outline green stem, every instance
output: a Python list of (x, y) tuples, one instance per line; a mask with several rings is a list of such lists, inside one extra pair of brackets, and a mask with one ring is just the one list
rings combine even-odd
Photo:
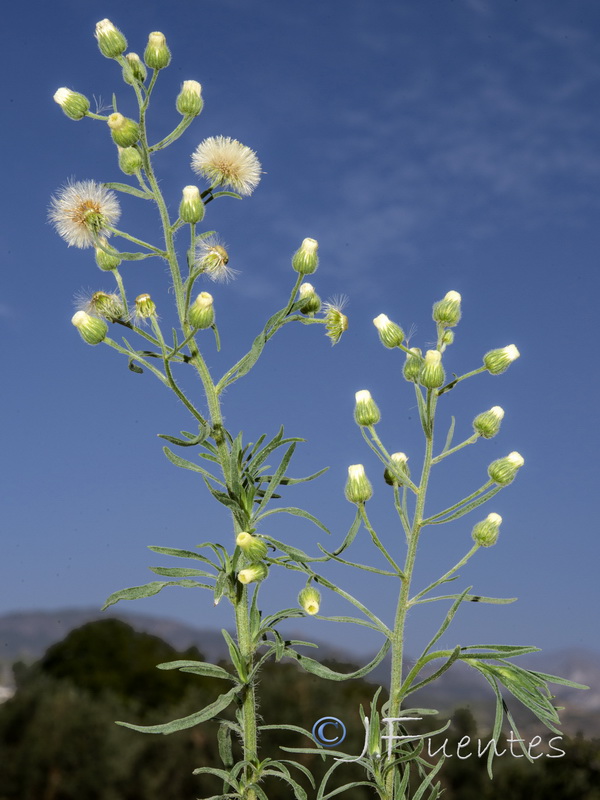
[(385, 466), (398, 477), (401, 482), (410, 488), (416, 495), (418, 491), (416, 486), (405, 473), (397, 469), (395, 464), (392, 458), (378, 436), (373, 425), (367, 426), (367, 428), (373, 440), (373, 445), (367, 438), (365, 432), (365, 428), (361, 426), (361, 431), (366, 442), (377, 455)]
[(480, 434), (476, 433), (461, 443), (443, 452), (439, 455), (432, 459), (432, 464), (437, 464), (443, 459), (452, 454), (458, 451), (468, 445), (476, 443), (480, 437)]
[(438, 586), (445, 582), (472, 557), (481, 545), (475, 544), (461, 560), (436, 581), (429, 585), (410, 600), (410, 604), (413, 605), (417, 603), (419, 599)]
[[(437, 393), (429, 388), (426, 401), (427, 415), (425, 454), (420, 483), (418, 489), (414, 515), (403, 572), (404, 576), (399, 594), (392, 638), (392, 660), (390, 686), (389, 717), (399, 717), (403, 698), (402, 685), (404, 650), (404, 638), (407, 615), (410, 608), (410, 589), (415, 563), (420, 532), (422, 528), (425, 503), (433, 456), (433, 444), (434, 422)], [(387, 794), (390, 800), (394, 797), (394, 780), (395, 770), (391, 769), (386, 782)], [(393, 725), (394, 735), (397, 727)]]
[(481, 373), (487, 371), (487, 367), (482, 366), (463, 375), (451, 381), (437, 391), (438, 396), (450, 390), (460, 382), (468, 378)]
[(468, 504), (472, 500), (494, 485), (493, 480), (488, 480), (484, 485), (467, 497), (450, 507), (449, 507), (441, 512), (428, 518), (423, 521), (423, 525), (427, 525), (464, 505)]

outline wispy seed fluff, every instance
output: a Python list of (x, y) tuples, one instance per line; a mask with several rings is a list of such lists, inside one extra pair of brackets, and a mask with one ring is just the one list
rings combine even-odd
[(52, 197), (48, 217), (60, 236), (71, 246), (86, 248), (93, 246), (98, 236), (111, 236), (106, 226), (112, 226), (119, 220), (121, 210), (115, 193), (92, 180), (69, 183)]
[(192, 155), (192, 169), (198, 174), (206, 178), (214, 186), (229, 186), (235, 191), (242, 195), (250, 195), (259, 183), (261, 175), (261, 165), (254, 151), (236, 140), (229, 137), (218, 136), (208, 138), (200, 144)]
[(227, 282), (237, 275), (237, 271), (228, 266), (229, 258), (225, 243), (216, 235), (212, 235), (205, 238), (198, 238), (195, 250), (195, 262), (196, 266), (202, 269), (204, 274), (213, 281), (222, 282)]

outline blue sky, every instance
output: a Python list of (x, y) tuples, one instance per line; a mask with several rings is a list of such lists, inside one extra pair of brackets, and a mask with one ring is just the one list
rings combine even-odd
[[(381, 436), (392, 451), (404, 450), (418, 466), (421, 450), (414, 396), (400, 374), (404, 358), (381, 347), (371, 320), (382, 311), (415, 332), (410, 344), (425, 346), (432, 340), (431, 304), (450, 290), (462, 292), (464, 313), (446, 368), (459, 374), (477, 366), (484, 351), (515, 342), (522, 356), (503, 377), (481, 376), (459, 386), (440, 408), (440, 429), (456, 414), (459, 439), (469, 436), (472, 417), (496, 404), (507, 410), (501, 435), (449, 460), (433, 479), (432, 510), (482, 484), (488, 462), (517, 449), (527, 461), (516, 482), (486, 508), (505, 517), (499, 544), (479, 553), (460, 579), (482, 594), (520, 597), (515, 605), (466, 607), (451, 630), (448, 644), (498, 641), (547, 647), (598, 646), (597, 410), (599, 385), (595, 339), (598, 299), (600, 136), (600, 9), (594, 0), (498, 2), (471, 0), (282, 2), (278, 0), (175, 0), (169, 3), (58, 2), (5, 10), (7, 64), (13, 65), (5, 91), (3, 226), (0, 319), (4, 347), (1, 611), (100, 605), (111, 591), (153, 579), (145, 567), (162, 563), (145, 550), (147, 544), (189, 547), (206, 539), (228, 540), (230, 525), (193, 475), (177, 470), (163, 458), (157, 435), (190, 427), (183, 409), (150, 375), (133, 375), (113, 350), (84, 346), (70, 324), (75, 293), (113, 288), (88, 251), (68, 249), (45, 220), (50, 195), (68, 179), (121, 180), (112, 144), (102, 122), (68, 120), (51, 99), (57, 87), (67, 86), (107, 104), (115, 90), (125, 114), (134, 111), (117, 67), (98, 53), (93, 34), (96, 21), (108, 17), (127, 34), (131, 49), (142, 53), (149, 31), (163, 30), (173, 53), (173, 65), (160, 76), (150, 123), (158, 138), (177, 124), (174, 100), (184, 79), (200, 80), (206, 105), (199, 120), (155, 162), (166, 197), (175, 209), (183, 186), (195, 181), (188, 162), (196, 144), (209, 135), (233, 136), (256, 150), (266, 173), (252, 198), (211, 203), (205, 223), (228, 243), (237, 281), (213, 287), (223, 345), (220, 355), (207, 346), (208, 363), (219, 374), (239, 357), (294, 284), (289, 258), (306, 235), (320, 240), (321, 265), (313, 281), (322, 298), (347, 294), (350, 329), (334, 349), (317, 326), (283, 330), (252, 374), (229, 390), (224, 399), (227, 424), (250, 440), (283, 424), (289, 434), (305, 437), (292, 475), (331, 466), (327, 475), (285, 497), (321, 516), (339, 543), (353, 518), (343, 491), (347, 465), (362, 462), (375, 483), (379, 468), (352, 421), (354, 391), (368, 387), (382, 410)], [(208, 595), (176, 589), (128, 607), (212, 628), (231, 624), (227, 607), (213, 609)], [(468, 550), (473, 519), (434, 529), (425, 537), (417, 581), (433, 580)], [(164, 266), (151, 260), (132, 264), (124, 273), (130, 296), (149, 290), (162, 309), (170, 303)], [(366, 652), (378, 643), (364, 633), (312, 620), (294, 629)], [(390, 620), (394, 603), (391, 586), (331, 569)], [(370, 508), (384, 539), (401, 543), (386, 487), (379, 482)], [(144, 237), (156, 236), (156, 221), (138, 201), (123, 201), (121, 227)], [(300, 585), (285, 575), (274, 576), (264, 600), (267, 608), (293, 604)], [(304, 525), (281, 523), (268, 531), (313, 551), (324, 536)], [(431, 605), (411, 620), (409, 652), (427, 638), (443, 609)], [(376, 561), (363, 536), (350, 556)]]

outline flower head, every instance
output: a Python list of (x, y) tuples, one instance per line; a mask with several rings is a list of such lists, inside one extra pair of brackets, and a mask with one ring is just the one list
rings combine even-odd
[(259, 182), (261, 174), (261, 165), (254, 151), (236, 140), (229, 137), (218, 136), (208, 138), (200, 144), (192, 155), (192, 169), (198, 174), (210, 181), (213, 186), (229, 186), (241, 195), (250, 195)]
[(324, 304), (325, 316), (325, 323), (327, 331), (327, 335), (331, 340), (333, 345), (337, 344), (341, 338), (342, 334), (348, 329), (348, 317), (341, 312), (347, 303), (347, 297), (340, 297)]
[(211, 280), (219, 282), (226, 282), (235, 277), (236, 271), (228, 266), (229, 258), (226, 246), (217, 236), (213, 235), (205, 238), (199, 239), (196, 246), (195, 259), (196, 266), (202, 269), (203, 271)]
[(49, 213), (49, 220), (55, 227), (58, 233), (69, 245), (84, 248), (93, 246), (98, 236), (102, 235), (106, 236), (111, 235), (106, 226), (111, 226), (117, 222), (120, 216), (120, 207), (115, 193), (92, 180), (69, 183), (52, 197)]

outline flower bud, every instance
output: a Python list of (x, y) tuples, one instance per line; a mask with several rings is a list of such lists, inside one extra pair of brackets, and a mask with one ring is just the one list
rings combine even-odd
[(127, 48), (127, 41), (121, 32), (114, 26), (110, 20), (104, 19), (97, 23), (95, 30), (95, 36), (97, 40), (100, 51), (105, 57), (114, 59), (121, 55)]
[(344, 301), (337, 303), (325, 303), (325, 322), (327, 333), (326, 335), (331, 339), (333, 345), (337, 344), (348, 327), (348, 318), (342, 312)]
[(142, 83), (146, 80), (147, 74), (146, 67), (140, 59), (138, 53), (130, 52), (125, 56), (127, 63), (123, 70), (123, 78), (125, 82), (131, 85), (135, 82)]
[(398, 452), (391, 455), (391, 464), (384, 471), (384, 480), (389, 485), (394, 485), (399, 486), (404, 484), (404, 478), (410, 478), (410, 471), (407, 464), (408, 457), (403, 452)]
[(136, 296), (135, 303), (135, 317), (140, 320), (144, 320), (149, 318), (156, 317), (156, 307), (150, 295), (146, 293)]
[(368, 426), (376, 424), (380, 421), (381, 417), (380, 411), (371, 396), (369, 390), (363, 390), (356, 392), (355, 397), (356, 402), (355, 406), (354, 415), (355, 422), (360, 426)]
[(142, 156), (136, 147), (118, 147), (118, 154), (119, 166), (123, 173), (127, 175), (133, 175), (139, 172), (142, 167)]
[(400, 346), (404, 339), (404, 333), (400, 326), (393, 322), (384, 314), (379, 314), (373, 321), (374, 324), (378, 331), (381, 342), (388, 348), (394, 348)]
[(121, 114), (117, 112), (110, 115), (107, 120), (107, 124), (111, 130), (113, 141), (119, 146), (123, 148), (127, 148), (133, 145), (138, 141), (140, 133), (138, 124), (133, 120), (125, 117)]
[(167, 45), (165, 35), (159, 32), (150, 33), (148, 43), (144, 53), (144, 61), (148, 67), (155, 70), (159, 70), (167, 67), (171, 59), (171, 54)]
[(429, 389), (438, 388), (444, 383), (445, 375), (443, 367), (441, 363), (441, 353), (436, 350), (428, 350), (425, 355), (424, 361), (419, 374), (419, 381), (421, 385)]
[(348, 501), (357, 505), (366, 503), (372, 497), (373, 491), (371, 484), (366, 476), (363, 465), (360, 464), (356, 465), (352, 465), (348, 467), (348, 479), (345, 488), (345, 496)]
[(514, 451), (507, 456), (491, 463), (488, 468), (488, 474), (491, 480), (501, 486), (505, 486), (512, 482), (516, 475), (519, 468), (523, 466), (524, 462), (523, 458), (519, 453)]
[(507, 370), (511, 363), (519, 357), (520, 353), (515, 345), (512, 344), (502, 348), (490, 351), (484, 355), (483, 360), (485, 367), (491, 374), (495, 375), (500, 374)]
[[(98, 267), (104, 271), (109, 271), (117, 268), (121, 262), (121, 259), (117, 250), (111, 246), (105, 238), (101, 238), (98, 240), (102, 247), (95, 247), (95, 256)], [(106, 250), (110, 250), (114, 255), (107, 253)]]
[(62, 86), (55, 93), (53, 98), (63, 111), (70, 119), (79, 120), (86, 116), (89, 110), (90, 106), (89, 100), (83, 95)]
[(255, 562), (261, 561), (267, 554), (268, 548), (266, 543), (261, 539), (247, 532), (240, 532), (236, 539), (236, 543), (241, 549), (249, 560)]
[(101, 343), (106, 337), (108, 330), (106, 323), (102, 320), (95, 317), (91, 316), (84, 311), (77, 311), (73, 316), (71, 322), (78, 330), (83, 340), (90, 345), (95, 345)]
[(198, 187), (191, 185), (183, 188), (182, 197), (179, 210), (179, 216), (184, 223), (196, 224), (203, 219), (205, 212), (205, 207), (202, 201)]
[(420, 348), (414, 347), (410, 349), (410, 356), (408, 353), (403, 370), (403, 374), (406, 380), (410, 382), (415, 382), (418, 380), (420, 371), (423, 364), (423, 360)]
[(111, 322), (124, 318), (127, 313), (119, 296), (115, 294), (109, 294), (102, 291), (99, 291), (94, 293), (89, 301), (89, 310), (94, 314)]
[(207, 292), (201, 292), (188, 310), (188, 320), (191, 326), (196, 329), (204, 329), (208, 328), (214, 323), (215, 315), (213, 304), (213, 298), (211, 294)]
[(194, 117), (200, 114), (204, 105), (201, 93), (201, 84), (194, 80), (187, 80), (183, 82), (181, 90), (176, 100), (176, 107), (178, 112), (184, 116)]
[(443, 353), (448, 345), (453, 344), (454, 340), (454, 333), (451, 329), (446, 329), (443, 333), (441, 339), (441, 346), (440, 351)]
[(298, 603), (308, 615), (314, 615), (319, 612), (321, 597), (320, 592), (313, 586), (307, 586), (301, 590), (298, 596)]
[(500, 406), (495, 406), (489, 410), (478, 415), (473, 421), (474, 432), (487, 439), (494, 437), (499, 431), (502, 420), (504, 416), (504, 411)]
[(259, 582), (265, 579), (268, 574), (268, 567), (263, 563), (257, 563), (240, 571), (237, 576), (239, 582), (243, 584), (248, 584), (254, 582)]
[(449, 327), (455, 326), (459, 321), (461, 317), (461, 295), (455, 291), (449, 291), (441, 301), (435, 303), (433, 307), (433, 319), (441, 325)]
[(472, 533), (472, 537), (475, 543), (484, 547), (489, 547), (494, 545), (498, 538), (500, 525), (502, 521), (502, 517), (495, 513), (490, 513), (485, 520), (478, 522), (473, 528)]
[(300, 308), (301, 313), (306, 314), (315, 314), (321, 309), (321, 300), (316, 293), (312, 284), (305, 282), (299, 288), (299, 300), (303, 301), (303, 304)]
[(319, 259), (317, 253), (318, 247), (318, 243), (315, 239), (309, 238), (305, 238), (301, 245), (292, 258), (292, 266), (295, 271), (301, 274), (311, 274), (315, 272), (317, 268)]

